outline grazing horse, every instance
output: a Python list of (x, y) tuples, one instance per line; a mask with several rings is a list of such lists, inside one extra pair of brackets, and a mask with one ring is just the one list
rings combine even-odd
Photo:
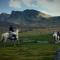
[[(18, 40), (18, 34), (19, 30), (18, 29), (14, 32), (9, 32), (11, 33), (7, 32), (2, 34), (2, 36), (1, 40), (5, 43), (9, 40), (13, 40), (11, 39), (16, 40)], [(14, 39), (15, 38), (17, 39)]]
[(53, 36), (55, 42), (59, 42), (60, 38), (59, 34), (57, 33), (59, 32), (55, 32), (54, 31)]

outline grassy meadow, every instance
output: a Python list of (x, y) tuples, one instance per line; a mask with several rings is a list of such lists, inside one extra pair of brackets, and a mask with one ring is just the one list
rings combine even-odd
[[(60, 44), (54, 44), (53, 41), (52, 34), (48, 33), (49, 34), (45, 33), (43, 34), (40, 32), (23, 32), (19, 33), (19, 44), (14, 45), (16, 46), (7, 44), (6, 43), (4, 48), (3, 44), (4, 45), (3, 43), (0, 43), (0, 60), (54, 60), (54, 59), (56, 52), (57, 49), (60, 48)], [(37, 43), (37, 41), (46, 41), (50, 42), (46, 44), (47, 43)], [(24, 41), (28, 41), (29, 42), (24, 42)], [(29, 41), (30, 39), (30, 43)]]
[(35, 32), (29, 31), (31, 32), (25, 32), (19, 33), (19, 36), (20, 42), (25, 41), (29, 42), (30, 40), (31, 44), (33, 42), (34, 43), (38, 43), (36, 42), (42, 41), (40, 43), (47, 41), (45, 42), (48, 43), (54, 43), (53, 36), (52, 38), (52, 33), (47, 33)]

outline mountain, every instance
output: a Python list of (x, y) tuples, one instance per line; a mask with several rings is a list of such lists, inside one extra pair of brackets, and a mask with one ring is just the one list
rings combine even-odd
[[(31, 10), (27, 9), (28, 10), (20, 11), (12, 11), (12, 12), (9, 18), (7, 19), (9, 23), (10, 21), (12, 23), (19, 24), (20, 26), (33, 27), (39, 27), (47, 25), (47, 23), (46, 22), (48, 17), (46, 17), (50, 15), (46, 15), (43, 13), (35, 10)], [(46, 23), (46, 24), (45, 25), (45, 23)]]
[[(27, 9), (23, 11), (12, 11), (11, 14), (8, 14), (4, 13), (0, 14), (0, 25), (4, 25), (3, 26), (12, 24), (15, 25), (13, 24), (18, 25), (21, 27), (37, 27), (41, 28), (54, 27), (60, 27), (60, 16), (53, 17), (49, 15), (36, 10), (30, 9), (32, 10)], [(5, 24), (6, 25), (3, 24), (4, 22)], [(2, 22), (2, 23), (1, 24), (1, 22)]]
[(6, 21), (6, 20), (10, 15), (5, 13), (1, 13), (0, 16), (0, 21), (2, 22)]

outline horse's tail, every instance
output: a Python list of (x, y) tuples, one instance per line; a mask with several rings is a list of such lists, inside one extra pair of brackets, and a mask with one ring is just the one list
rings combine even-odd
[(0, 42), (3, 42), (4, 38), (3, 33), (0, 40)]

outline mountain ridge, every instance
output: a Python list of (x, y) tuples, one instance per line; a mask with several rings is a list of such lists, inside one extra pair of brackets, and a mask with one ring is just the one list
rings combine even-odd
[(7, 25), (12, 24), (16, 24), (20, 26), (27, 27), (59, 27), (60, 25), (60, 16), (55, 17), (57, 16), (53, 17), (51, 17), (51, 16), (43, 13), (39, 11), (31, 9), (29, 9), (31, 10), (27, 9), (23, 11), (12, 11), (11, 14), (5, 14), (7, 13), (0, 14), (0, 23), (1, 21), (7, 23), (5, 24), (10, 23)]

